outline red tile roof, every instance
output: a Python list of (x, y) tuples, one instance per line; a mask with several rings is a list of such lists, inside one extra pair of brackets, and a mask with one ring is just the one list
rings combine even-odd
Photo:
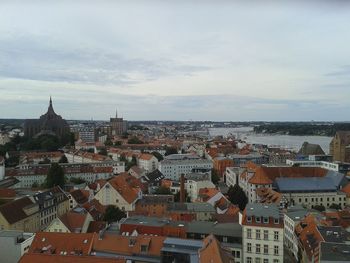
[(86, 256), (80, 256), (62, 255), (58, 255), (36, 254), (24, 254), (18, 263), (70, 263), (74, 262), (75, 263), (126, 263), (126, 260), (124, 259), (108, 258), (104, 257)]
[(93, 242), (94, 237), (95, 233), (68, 233), (46, 232), (37, 232), (28, 252), (30, 253), (38, 253), (53, 254), (60, 255), (61, 252), (67, 252), (67, 255), (77, 254), (80, 255), (88, 255), (91, 253)]
[(78, 213), (71, 211), (68, 212), (59, 217), (59, 220), (68, 228), (71, 233), (80, 233), (87, 218), (87, 214)]
[(132, 203), (138, 198), (139, 194), (141, 191), (142, 184), (139, 180), (125, 172), (119, 175), (112, 178), (109, 182), (113, 188), (119, 192), (128, 203)]

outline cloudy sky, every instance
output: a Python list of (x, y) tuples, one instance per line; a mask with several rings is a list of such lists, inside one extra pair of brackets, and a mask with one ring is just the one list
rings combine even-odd
[(56, 112), (68, 119), (107, 119), (115, 113), (115, 109), (127, 119), (134, 120), (229, 120), (237, 121), (252, 120), (349, 120), (350, 112), (350, 6), (344, 1), (308, 1), (308, 5), (299, 1), (98, 1), (5, 1), (0, 2), (0, 118), (32, 118), (40, 116), (46, 109), (51, 94)]

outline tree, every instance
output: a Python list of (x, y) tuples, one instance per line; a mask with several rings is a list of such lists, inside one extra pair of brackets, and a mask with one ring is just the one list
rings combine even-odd
[(244, 210), (248, 202), (248, 199), (245, 193), (241, 187), (239, 185), (235, 184), (233, 187), (232, 184), (229, 188), (228, 193), (228, 197), (229, 201), (235, 205), (238, 205), (240, 209), (240, 210)]
[(216, 185), (220, 180), (220, 178), (216, 170), (214, 169), (212, 169), (212, 174), (211, 179), (213, 183), (214, 184)]
[(85, 180), (79, 177), (80, 178), (77, 178), (71, 177), (70, 180), (71, 183), (77, 184), (81, 184), (87, 182)]
[(113, 142), (109, 139), (107, 139), (104, 144), (106, 145), (104, 146), (113, 146)]
[(63, 187), (65, 183), (65, 179), (64, 172), (63, 168), (57, 163), (53, 163), (50, 168), (47, 175), (46, 182), (46, 187), (50, 188), (56, 186), (58, 186)]
[(332, 203), (329, 208), (339, 210), (341, 210), (341, 205), (333, 203)]
[(153, 154), (151, 155), (153, 155), (159, 160), (157, 161), (162, 161), (164, 158), (163, 157), (159, 152), (155, 151), (151, 153)]
[(107, 156), (107, 152), (106, 148), (102, 148), (99, 152), (100, 156), (101, 155)]
[(320, 212), (324, 212), (325, 211), (325, 207), (322, 205), (315, 205), (313, 208), (318, 211)]
[(122, 145), (122, 141), (116, 141), (114, 144), (114, 146), (121, 146)]
[(172, 194), (169, 188), (164, 186), (160, 186), (155, 192), (155, 194), (160, 195), (170, 195)]
[(58, 162), (61, 163), (68, 163), (68, 161), (67, 157), (63, 154), (59, 160)]
[(172, 147), (166, 147), (166, 151), (165, 155), (167, 156), (168, 155), (174, 154), (178, 154), (178, 152), (176, 148)]
[(121, 210), (117, 207), (112, 205), (109, 205), (106, 209), (103, 220), (108, 222), (109, 223), (117, 221), (120, 221), (121, 219), (126, 217), (126, 214)]

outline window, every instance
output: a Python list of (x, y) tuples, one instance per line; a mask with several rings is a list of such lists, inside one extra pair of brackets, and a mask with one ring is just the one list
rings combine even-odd
[(268, 240), (268, 230), (264, 230), (264, 240)]
[(259, 254), (261, 253), (261, 245), (260, 244), (256, 244), (256, 253)]
[(268, 245), (265, 244), (264, 247), (264, 252), (262, 253), (267, 254), (268, 254)]
[(255, 258), (255, 263), (261, 263), (261, 259), (259, 258)]
[(247, 218), (247, 222), (251, 222), (252, 220), (251, 216), (248, 216)]
[(277, 241), (279, 240), (279, 232), (278, 231), (274, 231), (274, 240)]
[(252, 258), (251, 257), (247, 257), (247, 263), (252, 263)]
[(260, 230), (256, 230), (256, 240), (257, 238), (259, 240), (261, 237), (260, 231), (261, 232)]
[(274, 224), (279, 224), (279, 219), (277, 218), (274, 219)]
[(247, 243), (247, 252), (251, 253), (252, 251), (252, 247), (251, 243)]
[(247, 229), (247, 238), (250, 239), (252, 238), (252, 230), (251, 229)]
[(264, 258), (263, 263), (269, 263), (269, 259), (265, 259)]
[(264, 216), (263, 221), (266, 225), (267, 224), (269, 223), (269, 218), (265, 217)]
[(279, 255), (279, 247), (278, 246), (274, 246), (274, 255)]
[(227, 237), (223, 237), (223, 242), (228, 242), (228, 238)]
[(279, 263), (279, 260), (278, 259), (274, 259), (273, 263), (274, 262), (275, 263)]
[(261, 222), (261, 218), (260, 217), (256, 217), (255, 220), (258, 224), (259, 223)]

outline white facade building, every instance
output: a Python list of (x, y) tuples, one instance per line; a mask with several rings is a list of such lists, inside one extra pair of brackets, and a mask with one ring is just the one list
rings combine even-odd
[(165, 178), (178, 181), (180, 178), (181, 174), (185, 174), (184, 175), (188, 174), (197, 169), (201, 169), (210, 170), (213, 168), (213, 164), (211, 161), (204, 159), (197, 158), (193, 158), (187, 157), (190, 155), (176, 155), (176, 157), (179, 156), (179, 158), (168, 158), (160, 162), (159, 167), (160, 173), (164, 174)]
[(213, 181), (203, 180), (187, 180), (185, 184), (185, 188), (188, 195), (188, 197), (190, 197), (191, 202), (195, 202), (198, 198), (199, 190), (203, 188), (213, 188), (217, 187), (211, 182)]
[(33, 241), (35, 234), (31, 233), (27, 233), (20, 231), (14, 231), (6, 230), (4, 231), (0, 231), (0, 261), (8, 263), (17, 263), (22, 256), (29, 251), (30, 246)]
[(5, 176), (5, 160), (4, 158), (0, 156), (0, 180), (3, 180)]
[(248, 204), (244, 212), (242, 220), (243, 238), (243, 258), (245, 263), (283, 263), (283, 219), (276, 205)]

